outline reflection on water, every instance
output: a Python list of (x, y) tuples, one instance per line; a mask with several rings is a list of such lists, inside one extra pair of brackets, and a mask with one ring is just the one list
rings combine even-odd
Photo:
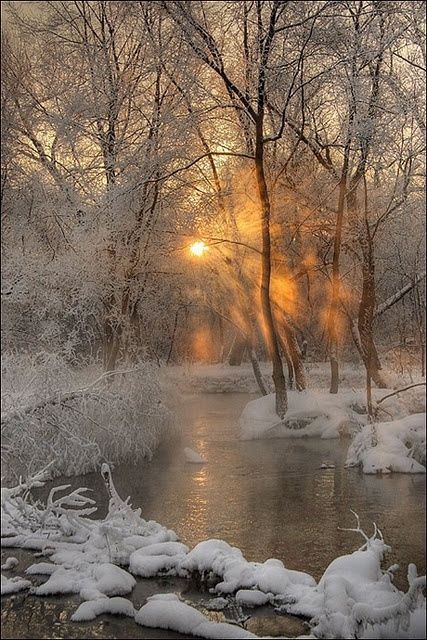
[[(288, 567), (310, 572), (318, 579), (332, 559), (361, 545), (363, 540), (354, 533), (340, 531), (337, 527), (354, 527), (354, 521), (350, 508), (358, 512), (365, 528), (372, 531), (372, 521), (376, 522), (393, 550), (390, 560), (402, 562), (402, 586), (406, 586), (405, 571), (408, 562), (415, 561), (420, 572), (425, 570), (424, 541), (425, 528), (424, 517), (425, 477), (420, 475), (365, 476), (356, 469), (345, 469), (344, 465), (348, 442), (321, 439), (240, 441), (238, 437), (238, 417), (244, 405), (253, 397), (245, 394), (207, 395), (188, 398), (184, 420), (186, 427), (182, 442), (162, 449), (151, 464), (133, 468), (128, 466), (116, 469), (114, 475), (119, 492), (131, 496), (134, 506), (141, 506), (145, 517), (153, 518), (173, 529), (190, 546), (209, 537), (223, 538), (233, 545), (240, 547), (247, 559), (263, 561), (269, 557), (279, 557)], [(182, 451), (184, 445), (196, 449), (208, 463), (202, 466), (186, 463)], [(323, 461), (335, 463), (334, 469), (318, 469)]]
[[(115, 485), (123, 497), (130, 495), (133, 506), (142, 508), (143, 517), (156, 520), (177, 532), (181, 539), (190, 546), (206, 538), (222, 538), (241, 549), (247, 559), (262, 561), (270, 557), (280, 558), (288, 568), (308, 571), (318, 580), (327, 566), (337, 555), (348, 553), (364, 542), (355, 533), (340, 531), (337, 527), (354, 527), (350, 507), (360, 515), (363, 528), (370, 532), (375, 521), (392, 547), (389, 563), (400, 562), (402, 568), (397, 577), (398, 587), (406, 589), (406, 569), (408, 562), (415, 562), (420, 573), (425, 571), (424, 541), (425, 531), (425, 476), (397, 474), (382, 477), (362, 475), (357, 469), (343, 469), (348, 442), (315, 439), (293, 440), (281, 439), (243, 442), (238, 439), (238, 417), (245, 404), (253, 397), (245, 394), (191, 396), (186, 402), (184, 422), (187, 426), (181, 441), (163, 447), (150, 463), (118, 467), (114, 472)], [(107, 496), (99, 474), (90, 474), (82, 478), (66, 479), (74, 486), (88, 486), (92, 488), (104, 514), (107, 506)], [(132, 622), (132, 636), (121, 635), (117, 629), (130, 624), (110, 619), (109, 631), (92, 622), (90, 637), (144, 637)], [(197, 450), (208, 463), (202, 466), (186, 463), (183, 450), (186, 445)], [(140, 607), (147, 593), (140, 585), (150, 583), (153, 593), (160, 588), (154, 581), (139, 581), (135, 594)], [(82, 637), (82, 626), (69, 624), (64, 635), (41, 635), (37, 637)], [(336, 468), (320, 470), (320, 464), (325, 461), (334, 463)], [(175, 634), (156, 636), (152, 630), (146, 637), (181, 637)], [(47, 608), (40, 611), (40, 615), (49, 618)], [(34, 611), (45, 605), (34, 604)], [(164, 585), (163, 590), (170, 591), (172, 587)], [(13, 637), (33, 637), (28, 634)]]

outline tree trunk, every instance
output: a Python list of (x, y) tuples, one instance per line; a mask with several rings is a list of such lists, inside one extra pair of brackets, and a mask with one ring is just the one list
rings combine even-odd
[(306, 384), (305, 373), (301, 357), (301, 355), (295, 332), (285, 318), (284, 323), (284, 327), (286, 342), (295, 377), (295, 385), (297, 390), (301, 391), (306, 389)]
[(378, 388), (386, 388), (387, 385), (381, 373), (381, 366), (378, 354), (373, 337), (373, 327), (372, 327), (374, 312), (376, 304), (375, 293), (375, 266), (372, 243), (370, 238), (364, 237), (362, 249), (363, 256), (362, 273), (362, 293), (358, 313), (358, 331), (360, 338), (361, 354), (366, 368)]
[(268, 395), (269, 391), (266, 386), (260, 369), (259, 363), (254, 350), (253, 346), (248, 347), (248, 353), (252, 366), (255, 378), (257, 382), (260, 391), (263, 396)]
[(241, 332), (237, 331), (234, 338), (230, 351), (228, 359), (230, 366), (240, 366), (242, 362), (246, 349), (248, 345), (247, 338)]
[(271, 264), (270, 214), (270, 203), (264, 170), (263, 145), (263, 113), (258, 115), (256, 125), (256, 142), (255, 163), (256, 177), (261, 207), (262, 249), (261, 300), (261, 306), (265, 328), (267, 345), (273, 366), (273, 378), (276, 396), (276, 412), (279, 418), (283, 419), (287, 411), (288, 406), (286, 384), (272, 312), (270, 296)]
[(330, 393), (334, 394), (338, 393), (339, 378), (338, 349), (339, 336), (338, 331), (338, 321), (340, 294), (340, 257), (343, 225), (347, 186), (347, 180), (349, 163), (350, 143), (350, 137), (348, 137), (346, 146), (344, 152), (344, 158), (340, 183), (336, 222), (332, 268), (332, 287), (330, 305), (328, 317), (328, 328), (330, 347), (330, 358), (331, 374)]
[(285, 358), (287, 366), (288, 374), (288, 383), (289, 389), (293, 389), (294, 383), (294, 373), (293, 364), (288, 350), (287, 341), (283, 339), (278, 332), (278, 338), (282, 353)]

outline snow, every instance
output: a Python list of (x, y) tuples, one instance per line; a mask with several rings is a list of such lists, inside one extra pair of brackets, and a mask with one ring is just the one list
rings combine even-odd
[(155, 576), (162, 572), (174, 570), (176, 572), (189, 549), (186, 545), (178, 542), (157, 542), (159, 543), (143, 546), (132, 553), (129, 559), (129, 569), (134, 574), (146, 578)]
[(135, 616), (135, 610), (131, 601), (121, 597), (114, 597), (112, 598), (101, 598), (96, 600), (83, 602), (74, 613), (71, 617), (71, 620), (77, 622), (81, 622), (94, 620), (97, 616), (104, 614), (110, 614), (128, 616), (132, 618)]
[[(289, 408), (283, 421), (279, 420), (275, 411), (275, 395), (271, 394), (254, 400), (247, 404), (240, 417), (241, 438), (245, 440), (251, 439), (284, 437), (289, 438), (308, 437), (337, 438), (344, 434), (355, 436), (348, 450), (347, 466), (361, 466), (364, 473), (388, 473), (392, 471), (407, 473), (425, 473), (426, 429), (426, 413), (422, 412), (407, 415), (414, 409), (425, 408), (425, 395), (423, 391), (413, 389), (414, 393), (410, 398), (393, 396), (377, 406), (378, 415), (384, 415), (383, 409), (395, 419), (388, 422), (376, 422), (374, 427), (368, 423), (367, 414), (363, 412), (365, 402), (364, 393), (354, 391), (343, 391), (338, 394), (308, 390), (302, 392), (288, 391)], [(378, 400), (387, 395), (387, 391), (375, 389), (374, 397)], [(320, 469), (334, 468), (333, 464), (322, 462)]]
[(192, 449), (188, 447), (187, 447), (185, 448), (184, 449), (184, 453), (186, 461), (186, 462), (190, 463), (201, 464), (206, 462), (201, 455)]
[(241, 430), (241, 438), (245, 440), (261, 438), (292, 437), (306, 437), (337, 438), (342, 433), (351, 433), (366, 422), (366, 416), (353, 409), (363, 403), (363, 395), (354, 391), (349, 391), (334, 395), (324, 391), (307, 390), (302, 392), (288, 391), (288, 410), (283, 421), (279, 419), (275, 411), (275, 393), (253, 400), (247, 404), (242, 413), (239, 422)]
[(9, 595), (31, 587), (31, 582), (21, 577), (17, 576), (10, 578), (8, 578), (1, 573), (1, 595)]
[(288, 586), (297, 585), (314, 585), (315, 581), (312, 577), (305, 573), (286, 569), (280, 560), (270, 559), (263, 563), (249, 562), (245, 559), (241, 551), (222, 540), (211, 539), (200, 543), (190, 551), (180, 567), (191, 572), (196, 571), (200, 573), (211, 573), (223, 579), (215, 587), (216, 592), (224, 594), (232, 593), (239, 589), (257, 587), (265, 593), (285, 593)]
[(257, 589), (247, 590), (249, 589), (242, 589), (236, 592), (236, 599), (237, 603), (243, 606), (250, 607), (259, 607), (264, 605), (270, 602), (271, 598), (270, 594), (267, 594)]
[(210, 621), (206, 616), (192, 607), (180, 601), (176, 594), (157, 594), (147, 599), (147, 603), (141, 607), (134, 618), (137, 623), (146, 627), (168, 629), (184, 634), (188, 634), (203, 638), (226, 638), (230, 639), (247, 638), (257, 638), (256, 635), (237, 626), (225, 623), (218, 623)]
[(5, 571), (14, 569), (17, 565), (18, 567), (19, 561), (14, 557), (8, 557), (5, 563), (1, 565), (1, 570), (5, 570)]
[(35, 589), (37, 595), (46, 595), (75, 593), (79, 594), (84, 599), (94, 599), (104, 595), (123, 595), (131, 593), (136, 583), (135, 578), (126, 571), (117, 566), (110, 563), (105, 563), (101, 564), (79, 564), (74, 568), (67, 568), (59, 566), (50, 576), (46, 582)]
[(425, 473), (425, 467), (421, 462), (425, 462), (426, 424), (426, 413), (417, 413), (398, 420), (365, 426), (355, 437), (349, 447), (346, 464), (348, 466), (361, 466), (365, 474), (398, 472), (407, 473)]

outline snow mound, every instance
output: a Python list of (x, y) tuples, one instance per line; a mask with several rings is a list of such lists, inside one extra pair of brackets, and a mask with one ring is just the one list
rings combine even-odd
[(247, 590), (249, 589), (240, 589), (236, 594), (236, 600), (239, 605), (249, 607), (258, 607), (263, 606), (270, 602), (271, 598), (270, 594), (267, 594), (257, 589)]
[(295, 585), (302, 585), (311, 586), (315, 585), (315, 580), (309, 575), (305, 573), (286, 569), (280, 560), (270, 559), (263, 563), (249, 562), (245, 559), (241, 551), (222, 540), (211, 539), (202, 542), (195, 546), (193, 550), (188, 553), (181, 565), (181, 569), (190, 572), (196, 571), (202, 574), (210, 573), (222, 579), (215, 587), (216, 592), (226, 594), (233, 593), (240, 589), (246, 589), (257, 588), (265, 593), (285, 593)]
[(349, 391), (335, 395), (319, 391), (306, 390), (301, 392), (293, 391), (288, 391), (288, 410), (283, 421), (279, 419), (275, 411), (275, 394), (264, 396), (248, 403), (242, 413), (239, 422), (241, 430), (241, 438), (246, 440), (261, 438), (292, 437), (305, 437), (338, 438), (342, 432), (350, 433), (366, 423), (366, 416), (356, 411), (363, 403), (363, 397), (361, 393)]
[(77, 593), (85, 600), (96, 599), (105, 595), (123, 595), (131, 593), (136, 583), (136, 579), (126, 571), (117, 566), (110, 563), (103, 564), (89, 564), (86, 566), (79, 565), (74, 568), (67, 568), (60, 566), (51, 574), (47, 581), (35, 589), (36, 595), (49, 595), (58, 594)]
[(186, 447), (185, 449), (184, 447), (184, 452), (185, 458), (188, 463), (202, 464), (206, 462), (202, 456), (198, 453), (192, 449), (188, 447)]
[(173, 630), (183, 634), (188, 634), (199, 637), (212, 639), (221, 638), (235, 639), (242, 638), (258, 638), (254, 634), (237, 626), (225, 623), (218, 623), (210, 621), (206, 616), (192, 607), (180, 601), (176, 594), (157, 594), (147, 599), (147, 603), (137, 612), (135, 619), (137, 623), (147, 627)]
[(426, 413), (419, 413), (397, 420), (365, 426), (355, 437), (349, 447), (346, 464), (348, 466), (361, 466), (365, 474), (398, 472), (407, 473), (425, 473), (426, 423)]
[(153, 577), (161, 573), (166, 572), (176, 573), (189, 550), (187, 546), (178, 542), (164, 542), (142, 547), (131, 554), (129, 560), (129, 570), (134, 574), (146, 578)]
[(11, 578), (1, 575), (1, 595), (7, 595), (15, 593), (28, 588), (32, 586), (30, 581), (24, 579), (24, 578), (17, 576)]
[(5, 563), (1, 565), (1, 570), (5, 570), (6, 571), (11, 570), (18, 566), (19, 562), (15, 557), (8, 557)]
[(74, 613), (71, 617), (71, 620), (77, 622), (81, 622), (94, 620), (97, 616), (105, 614), (110, 614), (126, 616), (134, 618), (135, 614), (135, 610), (132, 603), (127, 599), (120, 597), (106, 598), (83, 602)]

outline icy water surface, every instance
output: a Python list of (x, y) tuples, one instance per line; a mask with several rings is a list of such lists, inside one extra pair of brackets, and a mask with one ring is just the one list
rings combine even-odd
[[(366, 531), (371, 533), (374, 520), (393, 549), (388, 559), (389, 566), (397, 561), (401, 566), (396, 581), (399, 587), (406, 590), (406, 571), (408, 562), (415, 562), (420, 573), (425, 571), (425, 475), (365, 476), (356, 469), (344, 469), (348, 441), (305, 439), (285, 439), (242, 441), (238, 439), (238, 418), (245, 404), (254, 397), (246, 394), (204, 395), (183, 398), (183, 434), (181, 440), (163, 446), (151, 463), (142, 462), (136, 466), (124, 465), (115, 469), (113, 475), (117, 490), (124, 497), (130, 494), (133, 507), (141, 507), (143, 518), (153, 519), (176, 531), (182, 541), (191, 546), (206, 538), (221, 538), (240, 548), (248, 560), (263, 561), (271, 556), (281, 559), (288, 568), (306, 571), (318, 580), (327, 566), (336, 556), (351, 552), (363, 543), (361, 537), (337, 528), (355, 526), (349, 508), (357, 512)], [(144, 630), (130, 621), (105, 617), (83, 627), (77, 624), (55, 625), (61, 600), (16, 597), (15, 601), (8, 599), (3, 634), (4, 638), (100, 637), (104, 638), (183, 637), (177, 634)], [(182, 580), (140, 580), (133, 596), (135, 604), (141, 605), (149, 594), (165, 591), (181, 593), (185, 600), (196, 602), (199, 598), (196, 588)], [(304, 631), (296, 620), (279, 618), (263, 607), (245, 626), (258, 634), (282, 634), (297, 635)], [(58, 480), (54, 483), (92, 487), (103, 516), (107, 507), (107, 496), (99, 474), (90, 474), (79, 478)], [(207, 462), (203, 465), (186, 463), (183, 449), (186, 445), (199, 452)], [(62, 598), (65, 622), (77, 604), (70, 598)], [(322, 461), (336, 464), (334, 469), (319, 469)], [(16, 554), (10, 549), (3, 556)], [(9, 635), (12, 627), (16, 635)]]

